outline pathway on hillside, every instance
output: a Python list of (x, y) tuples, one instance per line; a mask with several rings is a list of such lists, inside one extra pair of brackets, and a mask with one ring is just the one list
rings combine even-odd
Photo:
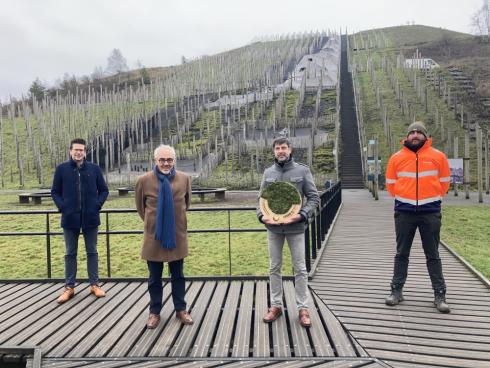
[(433, 306), (433, 297), (419, 236), (415, 239), (410, 260), (409, 273), (404, 292), (406, 301), (396, 307), (389, 307), (384, 304), (384, 299), (388, 294), (392, 271), (395, 246), (392, 199), (384, 195), (376, 202), (367, 190), (343, 190), (343, 207), (311, 284), (315, 292), (320, 296), (349, 332), (372, 357), (384, 360), (394, 367), (426, 367), (431, 366), (485, 368), (490, 367), (490, 289), (445, 249), (441, 249), (441, 256), (448, 289), (447, 299), (453, 311), (448, 315), (439, 314)]
[(362, 170), (362, 166), (360, 149), (356, 114), (354, 102), (354, 95), (351, 75), (348, 69), (347, 48), (347, 36), (343, 34), (342, 39), (341, 64), (341, 107), (340, 111), (341, 123), (340, 125), (342, 142), (341, 151), (340, 174), (343, 188), (349, 188), (360, 189), (364, 187)]

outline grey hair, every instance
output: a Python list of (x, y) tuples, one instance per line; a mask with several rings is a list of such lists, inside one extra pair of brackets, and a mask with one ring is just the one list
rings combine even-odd
[(161, 144), (154, 150), (154, 156), (155, 160), (158, 153), (159, 150), (164, 149), (171, 151), (171, 152), (173, 156), (174, 161), (176, 161), (176, 154), (175, 150), (172, 146)]

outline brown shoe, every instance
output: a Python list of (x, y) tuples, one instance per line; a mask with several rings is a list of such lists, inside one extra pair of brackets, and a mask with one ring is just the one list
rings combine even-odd
[(105, 297), (105, 292), (97, 285), (95, 284), (90, 286), (90, 293), (94, 294), (97, 298)]
[(75, 293), (74, 288), (70, 287), (65, 287), (65, 288), (62, 294), (58, 297), (57, 301), (60, 305), (61, 304), (69, 300), (73, 297)]
[(279, 317), (282, 315), (282, 308), (280, 307), (272, 306), (268, 311), (263, 317), (263, 321), (267, 323), (270, 323), (274, 321)]
[(159, 323), (160, 321), (160, 315), (155, 314), (150, 312), (148, 320), (146, 325), (148, 329), (155, 329)]
[(308, 309), (303, 308), (299, 310), (299, 323), (304, 327), (310, 327), (311, 325), (311, 320), (310, 318)]
[(184, 311), (176, 311), (176, 317), (180, 320), (182, 324), (187, 325), (192, 325), (194, 322), (191, 316), (187, 311), (183, 310)]

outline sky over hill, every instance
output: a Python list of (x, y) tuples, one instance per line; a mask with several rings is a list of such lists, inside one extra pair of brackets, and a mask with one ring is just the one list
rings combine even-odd
[(471, 34), (470, 17), (482, 4), (482, 0), (368, 0), (253, 0), (241, 1), (219, 0), (69, 0), (1, 0), (0, 5), (0, 101), (6, 102), (9, 95), (18, 96), (26, 93), (33, 80), (38, 77), (50, 86), (65, 73), (78, 76), (91, 74), (96, 66), (106, 67), (108, 54), (115, 48), (121, 49), (130, 69), (136, 68), (138, 63), (149, 67), (179, 64), (183, 56), (190, 58), (217, 53), (245, 45), (258, 37), (278, 34), (329, 29), (354, 31), (413, 23), (440, 27)]

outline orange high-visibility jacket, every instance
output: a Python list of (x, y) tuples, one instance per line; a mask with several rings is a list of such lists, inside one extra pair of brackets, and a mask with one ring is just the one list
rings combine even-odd
[[(387, 189), (391, 195), (395, 197), (395, 210), (410, 211), (439, 211), (442, 198), (448, 191), (450, 183), (450, 171), (448, 161), (444, 153), (432, 147), (432, 138), (428, 138), (425, 144), (416, 153), (404, 146), (401, 150), (391, 156), (386, 171), (386, 183)], [(404, 140), (400, 143), (404, 144)]]

